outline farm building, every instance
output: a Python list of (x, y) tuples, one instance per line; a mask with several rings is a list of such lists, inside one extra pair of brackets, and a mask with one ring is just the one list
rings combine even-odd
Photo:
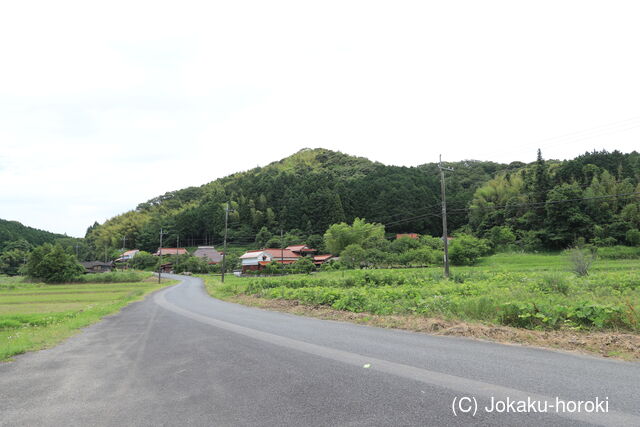
[(85, 273), (95, 273), (110, 272), (113, 267), (111, 263), (106, 263), (98, 261), (90, 261), (88, 262), (81, 262), (81, 264), (85, 269)]
[(222, 260), (222, 254), (216, 250), (214, 246), (199, 246), (193, 254), (193, 256), (200, 258), (206, 258), (209, 264), (219, 264)]
[(240, 257), (242, 264), (242, 272), (260, 270), (273, 261), (284, 264), (289, 264), (293, 263), (301, 257), (297, 254), (289, 249), (268, 248), (259, 250), (248, 251)]
[(183, 255), (188, 254), (187, 250), (184, 248), (159, 248), (157, 252), (152, 255), (159, 256), (160, 254), (160, 250), (162, 254), (163, 255)]
[(419, 237), (420, 236), (416, 233), (405, 233), (401, 234), (396, 234), (396, 240), (399, 239), (406, 237), (413, 239), (418, 239)]

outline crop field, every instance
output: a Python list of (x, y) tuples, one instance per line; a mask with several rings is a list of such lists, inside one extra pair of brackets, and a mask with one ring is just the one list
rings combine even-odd
[(131, 302), (139, 299), (146, 294), (170, 283), (165, 281), (160, 285), (146, 273), (135, 274), (129, 273), (113, 273), (108, 276), (87, 276), (102, 280), (106, 279), (118, 282), (122, 279), (137, 281), (114, 283), (88, 283), (53, 285), (26, 282), (22, 277), (0, 276), (0, 360), (5, 360), (14, 355), (28, 351), (48, 347), (71, 335), (80, 328), (100, 320), (104, 316), (115, 312)]
[(469, 267), (452, 267), (450, 280), (443, 280), (441, 268), (331, 271), (307, 275), (294, 275), (278, 277), (242, 278), (230, 276), (224, 285), (217, 278), (207, 277), (207, 288), (212, 295), (223, 298), (238, 295), (250, 295), (261, 299), (294, 301), (308, 306), (323, 306), (342, 311), (380, 315), (414, 315), (490, 325), (503, 325), (530, 330), (617, 331), (634, 334), (640, 333), (640, 260), (634, 259), (615, 260), (598, 258), (592, 266), (588, 276), (580, 277), (573, 273), (567, 254), (498, 254), (481, 260), (477, 265)]

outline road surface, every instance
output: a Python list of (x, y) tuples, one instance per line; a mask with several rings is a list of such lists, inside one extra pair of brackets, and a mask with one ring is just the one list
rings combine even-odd
[[(21, 355), (14, 362), (0, 364), (0, 425), (15, 426), (61, 425), (282, 426), (541, 425), (591, 425), (640, 426), (640, 364), (516, 346), (509, 346), (461, 338), (435, 336), (309, 318), (246, 307), (209, 298), (198, 278), (179, 277), (182, 282), (135, 303), (52, 349)], [(516, 404), (523, 400), (527, 408)], [(528, 412), (512, 412), (523, 408)]]

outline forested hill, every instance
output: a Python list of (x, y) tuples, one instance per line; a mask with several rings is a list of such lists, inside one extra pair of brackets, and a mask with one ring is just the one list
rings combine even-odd
[[(128, 245), (150, 250), (157, 249), (160, 226), (167, 231), (165, 241), (172, 246), (178, 234), (183, 243), (220, 243), (224, 225), (224, 203), (229, 200), (233, 210), (230, 214), (230, 242), (253, 242), (258, 231), (264, 226), (272, 233), (293, 231), (298, 235), (323, 234), (330, 224), (343, 221), (350, 222), (356, 217), (387, 224), (387, 232), (402, 232), (407, 231), (432, 234), (440, 234), (440, 189), (439, 174), (436, 163), (415, 167), (389, 166), (363, 158), (323, 149), (305, 149), (280, 161), (223, 178), (204, 185), (168, 193), (138, 205), (135, 210), (111, 219), (104, 224), (91, 226), (87, 236), (95, 247), (110, 245), (118, 248), (118, 240), (127, 235)], [(456, 169), (447, 178), (449, 206), (467, 207), (476, 189), (501, 171), (516, 170), (524, 166), (521, 162), (507, 165), (491, 162), (468, 161), (446, 164)], [(468, 222), (467, 212), (453, 213), (449, 220), (452, 228), (460, 227)]]
[[(182, 245), (221, 244), (224, 227), (224, 207), (227, 200), (231, 203), (229, 241), (252, 244), (261, 230), (261, 236), (279, 235), (281, 229), (293, 239), (316, 242), (331, 223), (350, 222), (357, 217), (384, 224), (388, 233), (407, 232), (441, 235), (439, 170), (435, 163), (414, 167), (389, 166), (363, 158), (323, 149), (305, 149), (278, 162), (225, 177), (201, 186), (170, 192), (141, 204), (134, 210), (113, 218), (102, 225), (95, 224), (87, 231), (87, 243), (94, 248), (119, 248), (125, 235), (129, 246), (151, 251), (157, 249), (160, 227), (164, 229), (166, 245), (173, 246), (179, 236)], [(528, 249), (564, 248), (580, 237), (609, 244), (625, 243), (627, 232), (640, 227), (640, 199), (636, 193), (640, 191), (640, 154), (589, 152), (569, 161), (545, 161), (539, 152), (538, 160), (529, 164), (514, 162), (509, 165), (483, 161), (465, 161), (445, 164), (455, 170), (446, 174), (449, 229), (466, 231), (481, 236), (502, 232), (513, 235)]]
[(66, 238), (66, 236), (26, 226), (16, 221), (11, 221), (0, 219), (0, 251), (8, 242), (15, 242), (24, 240), (34, 246), (40, 245), (46, 243), (52, 243), (59, 239)]

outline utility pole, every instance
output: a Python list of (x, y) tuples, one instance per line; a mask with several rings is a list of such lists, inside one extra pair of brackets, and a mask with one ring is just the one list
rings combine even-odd
[(438, 166), (440, 173), (441, 186), (442, 208), (443, 244), (444, 242), (444, 277), (448, 279), (450, 274), (449, 273), (448, 241), (447, 222), (446, 199), (446, 193), (444, 171), (453, 171), (452, 168), (443, 167), (442, 165), (441, 154), (440, 159)]
[(177, 269), (179, 258), (179, 247), (180, 249), (179, 242), (179, 234), (177, 234), (176, 252), (176, 258), (175, 271), (177, 271)]
[(158, 254), (159, 252), (159, 266), (158, 279), (158, 283), (161, 283), (162, 265), (162, 251), (163, 237), (163, 233), (164, 235), (162, 228), (160, 230), (160, 244)]
[[(122, 248), (122, 253), (121, 258), (125, 257), (124, 256), (125, 249), (126, 243), (126, 239), (127, 241), (126, 234), (122, 239), (123, 243)], [(123, 271), (124, 269), (124, 264), (123, 266)]]
[(225, 262), (226, 260), (227, 246), (228, 224), (228, 218), (230, 209), (229, 202), (227, 202), (225, 210), (225, 227), (223, 251), (222, 263), (221, 278), (222, 283), (224, 283), (225, 272), (226, 266)]
[(79, 246), (79, 245), (77, 242), (75, 246), (76, 258), (79, 259), (78, 257), (79, 251), (78, 252)]
[(281, 264), (283, 268), (284, 266), (284, 244), (283, 235), (283, 231), (281, 228)]

